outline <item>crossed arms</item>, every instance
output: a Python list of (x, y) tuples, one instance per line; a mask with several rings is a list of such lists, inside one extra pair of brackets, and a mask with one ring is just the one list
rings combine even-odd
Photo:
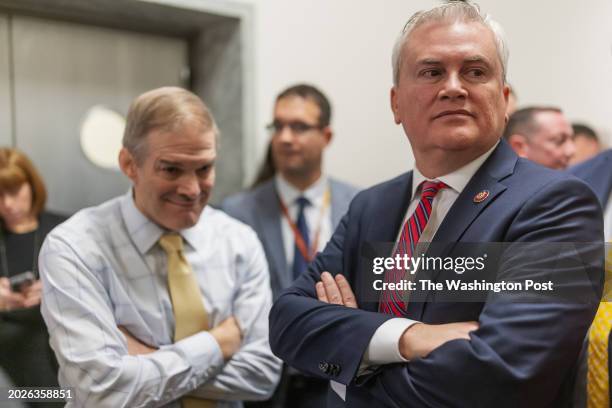
[[(406, 361), (380, 362), (362, 376), (360, 368), (367, 363), (370, 345), (378, 329), (394, 317), (377, 313), (375, 308), (357, 303), (352, 289), (360, 287), (355, 265), (351, 260), (358, 259), (364, 225), (370, 215), (361, 212), (369, 205), (363, 195), (355, 200), (323, 253), (319, 254), (310, 269), (279, 297), (270, 313), (270, 338), (273, 351), (289, 364), (303, 371), (347, 385), (353, 400), (363, 393), (382, 405), (397, 406), (519, 406), (538, 407), (551, 405), (568, 375), (596, 308), (594, 304), (574, 302), (510, 303), (495, 302), (431, 305), (425, 323), (445, 322), (445, 309), (467, 317), (447, 325), (414, 324), (397, 336), (395, 346)], [(547, 185), (523, 204), (510, 229), (504, 224), (503, 234), (496, 239), (511, 242), (593, 242), (601, 240), (601, 213), (592, 193), (585, 185), (574, 180), (561, 180)], [(500, 278), (521, 276), (522, 268), (504, 269), (502, 264)], [(594, 293), (601, 289), (585, 278), (567, 283), (577, 288), (593, 285)], [(322, 374), (319, 363), (330, 363), (342, 369)], [(488, 231), (498, 227), (487, 222), (481, 228)], [(603, 267), (593, 264), (591, 270), (601, 274)]]
[[(470, 340), (469, 333), (479, 328), (478, 322), (472, 321), (443, 324), (427, 324), (420, 322), (413, 323), (403, 332), (398, 342), (399, 352), (404, 359), (408, 361), (418, 358), (425, 357), (431, 352), (450, 340), (461, 339)], [(315, 288), (318, 300), (325, 303), (339, 305), (351, 308), (358, 308), (357, 301), (348, 281), (342, 274), (338, 274), (334, 277), (328, 272), (322, 272), (320, 281), (316, 283)]]
[(80, 406), (121, 407), (152, 407), (166, 405), (188, 394), (202, 398), (227, 400), (262, 399), (271, 393), (279, 377), (280, 363), (269, 352), (265, 319), (270, 303), (270, 294), (266, 292), (268, 279), (264, 255), (260, 246), (252, 248), (251, 255), (243, 266), (248, 269), (248, 275), (238, 283), (233, 296), (233, 315), (209, 331), (200, 332), (172, 344), (154, 346), (141, 314), (135, 307), (122, 284), (117, 280), (110, 282), (116, 275), (116, 271), (91, 266), (100, 260), (98, 256), (76, 252), (72, 243), (65, 240), (60, 232), (50, 235), (43, 246), (40, 259), (44, 291), (42, 312), (49, 330), (51, 345), (55, 352), (60, 366), (59, 384), (74, 388), (74, 403)]

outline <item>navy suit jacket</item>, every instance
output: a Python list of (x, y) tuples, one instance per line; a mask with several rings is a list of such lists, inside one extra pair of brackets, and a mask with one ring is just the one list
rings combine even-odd
[[(521, 303), (483, 302), (459, 303), (411, 302), (408, 307), (409, 317), (431, 324), (476, 320), (481, 327), (471, 334), (471, 340), (453, 340), (432, 351), (428, 356), (405, 363), (379, 366), (374, 373), (356, 377), (357, 372), (371, 338), (380, 325), (393, 316), (377, 313), (378, 303), (364, 301), (364, 274), (357, 274), (361, 248), (371, 242), (394, 241), (410, 201), (412, 176), (410, 172), (358, 194), (324, 251), (318, 255), (307, 273), (303, 275), (277, 299), (270, 313), (270, 341), (273, 352), (290, 365), (302, 371), (348, 385), (345, 407), (553, 407), (570, 398), (562, 394), (566, 389), (571, 392), (572, 372), (582, 341), (595, 313), (603, 279), (603, 259), (599, 258), (587, 268), (590, 276), (568, 282), (572, 288), (590, 290), (595, 299), (590, 302)], [(602, 238), (601, 209), (594, 194), (584, 183), (569, 175), (547, 169), (517, 156), (503, 140), (470, 181), (449, 211), (434, 237), (434, 242), (600, 242)], [(322, 271), (345, 274), (355, 292), (359, 310), (318, 302), (314, 287)], [(473, 197), (484, 189), (489, 191), (489, 197), (482, 203), (475, 203)], [(515, 269), (499, 271), (501, 278), (525, 273)], [(330, 404), (341, 401), (330, 395)]]
[[(281, 228), (282, 214), (275, 186), (274, 178), (252, 190), (238, 193), (227, 198), (221, 203), (221, 208), (231, 216), (251, 226), (256, 232), (263, 245), (270, 270), (271, 283), (274, 299), (279, 295), (281, 290), (286, 288), (293, 282), (293, 274), (291, 266), (287, 263)], [(329, 182), (331, 193), (331, 214), (332, 228), (336, 228), (358, 190), (350, 185), (330, 178)]]
[(587, 183), (593, 190), (597, 196), (603, 208), (605, 209), (612, 189), (612, 149), (608, 149), (592, 158), (569, 169), (569, 172)]
[[(597, 196), (604, 210), (608, 204), (609, 199), (612, 188), (612, 149), (608, 149), (592, 158), (567, 170), (572, 174), (586, 182), (593, 190)], [(586, 347), (588, 347), (588, 336), (584, 343), (585, 350), (581, 353), (582, 358), (580, 362), (581, 366), (576, 398), (578, 402), (577, 405), (585, 405), (586, 397), (586, 388), (587, 356)], [(612, 373), (612, 331), (609, 336), (608, 345), (608, 357), (609, 373)], [(612, 387), (610, 387), (610, 401), (612, 401)], [(612, 228), (612, 226), (604, 226), (607, 228)]]

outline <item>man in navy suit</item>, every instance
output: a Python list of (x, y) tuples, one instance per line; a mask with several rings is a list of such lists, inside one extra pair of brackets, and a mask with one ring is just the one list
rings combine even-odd
[[(222, 207), (228, 214), (250, 225), (257, 233), (263, 245), (270, 270), (271, 283), (274, 299), (304, 271), (316, 252), (322, 250), (348, 208), (350, 202), (357, 192), (357, 188), (325, 175), (322, 169), (322, 163), (324, 151), (332, 139), (331, 118), (331, 105), (327, 97), (316, 87), (306, 84), (298, 84), (285, 89), (276, 98), (272, 122), (268, 127), (271, 134), (270, 148), (266, 162), (258, 179), (261, 183), (251, 190), (239, 193), (224, 200)], [(249, 403), (250, 407), (263, 406), (268, 407), (317, 408), (324, 404), (328, 382), (311, 376), (307, 377), (294, 371), (289, 375), (283, 375), (278, 389), (271, 401), (260, 403)], [(268, 180), (262, 180), (267, 174)]]
[[(541, 244), (544, 251), (558, 243), (598, 242), (602, 240), (601, 210), (593, 193), (584, 183), (561, 172), (555, 172), (518, 157), (501, 137), (504, 128), (508, 89), (505, 83), (507, 50), (498, 25), (468, 2), (451, 2), (412, 16), (398, 39), (393, 53), (394, 85), (391, 91), (391, 105), (396, 123), (402, 124), (415, 156), (414, 170), (358, 194), (324, 251), (316, 257), (309, 270), (277, 298), (270, 315), (270, 339), (273, 352), (295, 368), (331, 380), (327, 406), (366, 407), (548, 407), (569, 403), (573, 366), (601, 295), (603, 262), (600, 256), (580, 267), (585, 274), (574, 273), (569, 253), (559, 251), (554, 278), (562, 278), (569, 293), (591, 293), (585, 301), (501, 302), (485, 299), (473, 302), (436, 302), (437, 290), (423, 291), (419, 302), (383, 290), (378, 303), (368, 290), (372, 273), (362, 266), (368, 247), (381, 242), (396, 242), (394, 253), (412, 253), (414, 244), (431, 241), (430, 250), (452, 258), (455, 243), (494, 242)], [(497, 280), (541, 279), (554, 271), (540, 269), (537, 260), (527, 258), (520, 267), (500, 262)]]
[[(603, 208), (606, 215), (612, 211), (610, 196), (612, 192), (612, 149), (604, 151), (596, 156), (569, 169), (570, 173), (583, 180), (591, 187), (597, 196)], [(608, 240), (612, 231), (612, 213), (608, 219), (609, 223), (606, 223), (606, 239)]]
[[(606, 242), (610, 242), (612, 238), (612, 200), (609, 199), (612, 194), (612, 150), (606, 150), (592, 158), (567, 170), (572, 174), (586, 182), (593, 190), (598, 198), (604, 211), (604, 233)], [(592, 332), (586, 339), (579, 360), (579, 369), (576, 384), (574, 399), (574, 407), (583, 407), (587, 406), (587, 373), (589, 369), (588, 358), (589, 341), (601, 342), (601, 346), (608, 349), (608, 378), (600, 381), (610, 383), (609, 373), (612, 373), (612, 340), (612, 331), (607, 338), (595, 337)], [(609, 401), (612, 401), (612, 387), (608, 387), (609, 397)], [(594, 372), (592, 376), (598, 376)]]

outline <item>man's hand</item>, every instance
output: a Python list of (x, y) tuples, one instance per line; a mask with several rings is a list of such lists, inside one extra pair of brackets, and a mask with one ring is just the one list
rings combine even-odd
[(21, 308), (25, 308), (26, 297), (20, 292), (13, 292), (11, 288), (9, 279), (3, 276), (0, 280), (0, 311), (7, 311)]
[(479, 328), (478, 322), (470, 321), (466, 322), (461, 322), (446, 324), (433, 325), (421, 323), (417, 323), (408, 328), (401, 336), (399, 344), (400, 355), (409, 360), (421, 357), (425, 357), (431, 352), (445, 343), (451, 340), (458, 339), (465, 339), (469, 340), (469, 333)]
[(157, 349), (148, 346), (141, 342), (132, 335), (126, 328), (122, 326), (118, 326), (119, 330), (123, 333), (127, 340), (128, 352), (131, 355), (139, 355), (148, 354), (153, 352), (157, 350)]
[(21, 292), (24, 297), (24, 307), (28, 308), (29, 307), (37, 306), (41, 303), (42, 289), (42, 284), (40, 280), (37, 280), (31, 284), (24, 287)]
[(347, 280), (342, 274), (338, 274), (334, 277), (328, 272), (323, 272), (321, 275), (321, 281), (317, 282), (315, 286), (318, 300), (327, 303), (342, 305), (351, 308), (357, 308), (358, 306), (353, 292)]
[(236, 319), (232, 316), (231, 316), (210, 330), (210, 333), (215, 339), (219, 345), (225, 361), (228, 361), (240, 348), (242, 341), (242, 335)]

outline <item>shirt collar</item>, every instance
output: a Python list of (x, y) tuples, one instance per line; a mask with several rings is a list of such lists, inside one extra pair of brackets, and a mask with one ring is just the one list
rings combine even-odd
[(301, 196), (307, 198), (311, 204), (317, 206), (321, 205), (326, 191), (328, 188), (328, 180), (326, 176), (322, 175), (317, 181), (304, 191), (301, 191), (292, 185), (281, 176), (278, 172), (275, 177), (275, 186), (282, 200), (288, 207), (295, 204), (295, 200)]
[[(499, 141), (486, 152), (472, 161), (460, 168), (443, 176), (436, 178), (436, 180), (443, 182), (459, 194), (461, 193), (470, 180), (499, 144)], [(417, 189), (421, 184), (423, 182), (429, 180), (415, 167), (413, 171), (412, 198), (414, 199)]]
[[(160, 238), (167, 230), (159, 226), (147, 217), (136, 207), (133, 196), (133, 191), (131, 188), (123, 197), (120, 208), (129, 235), (141, 254), (145, 254), (157, 243)], [(192, 227), (178, 231), (178, 232), (191, 247), (196, 248), (205, 237), (203, 225), (206, 213), (210, 211), (207, 205), (204, 209), (197, 224)]]

